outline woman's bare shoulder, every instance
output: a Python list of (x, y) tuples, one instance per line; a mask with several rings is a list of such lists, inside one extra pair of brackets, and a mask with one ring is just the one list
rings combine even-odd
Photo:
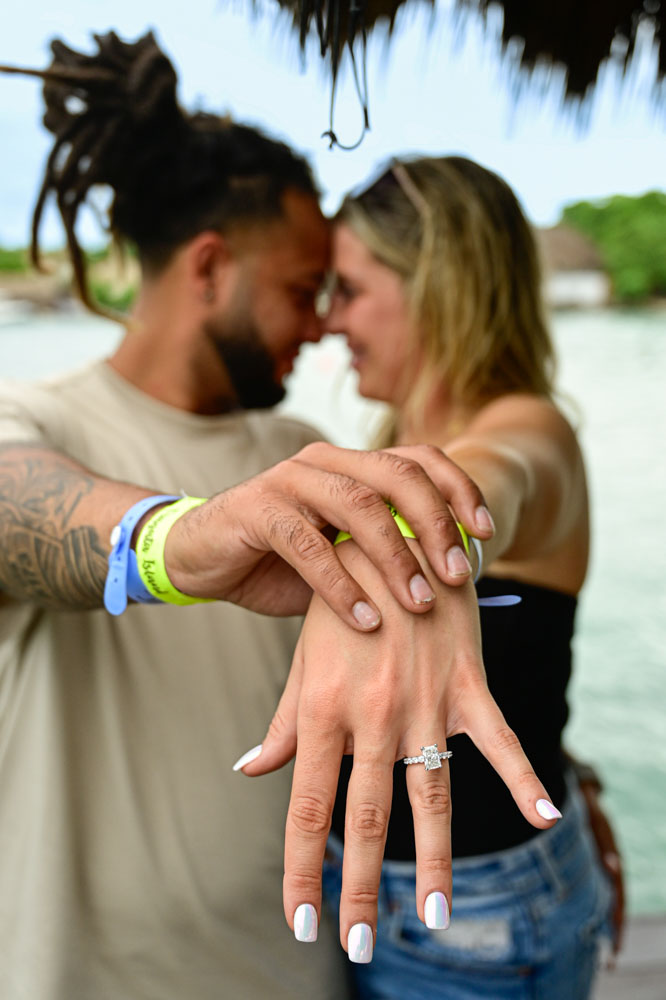
[(573, 433), (572, 424), (553, 400), (547, 397), (526, 393), (511, 393), (494, 398), (481, 406), (476, 412), (470, 422), (469, 427), (524, 425), (536, 422), (537, 426), (568, 428)]
[(463, 436), (467, 439), (494, 439), (499, 442), (503, 440), (508, 444), (522, 445), (530, 450), (530, 442), (539, 447), (549, 444), (558, 451), (562, 451), (572, 457), (580, 452), (575, 428), (562, 410), (552, 400), (545, 397), (524, 393), (512, 393), (493, 399), (478, 409), (467, 425)]

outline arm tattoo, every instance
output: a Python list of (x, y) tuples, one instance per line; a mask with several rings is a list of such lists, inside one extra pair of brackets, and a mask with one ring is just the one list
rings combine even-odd
[(76, 610), (100, 607), (107, 570), (107, 554), (93, 526), (74, 524), (78, 504), (95, 488), (95, 478), (68, 458), (38, 445), (15, 445), (0, 446), (0, 588), (16, 599), (35, 602), (43, 606), (68, 610)]

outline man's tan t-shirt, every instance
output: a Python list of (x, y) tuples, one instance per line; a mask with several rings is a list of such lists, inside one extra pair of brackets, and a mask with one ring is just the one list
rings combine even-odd
[[(316, 945), (296, 944), (282, 912), (283, 835), (292, 768), (254, 780), (230, 770), (235, 759), (262, 739), (283, 689), (300, 620), (265, 618), (224, 603), (185, 607), (134, 605), (117, 619), (103, 611), (55, 613), (24, 604), (0, 603), (0, 999), (5, 1000), (275, 1000), (345, 998), (344, 960), (335, 929), (324, 919)], [(31, 386), (4, 383), (0, 388), (0, 441), (40, 442), (62, 450), (97, 473), (154, 488), (158, 492), (207, 496), (242, 481), (297, 450), (317, 435), (299, 423), (258, 412), (206, 418), (171, 408), (139, 392), (102, 362), (72, 375)]]

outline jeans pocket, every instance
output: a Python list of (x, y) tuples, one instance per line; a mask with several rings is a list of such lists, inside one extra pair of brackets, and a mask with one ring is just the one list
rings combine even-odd
[(454, 898), (454, 910), (449, 928), (445, 930), (428, 929), (418, 918), (415, 907), (414, 882), (410, 880), (409, 886), (398, 887), (392, 881), (387, 887), (389, 915), (387, 929), (394, 947), (403, 953), (451, 969), (465, 970), (469, 974), (497, 976), (523, 976), (529, 973), (532, 958), (530, 945), (533, 940), (530, 918), (520, 904), (504, 895), (496, 897), (478, 897), (471, 900)]
[(577, 925), (577, 945), (580, 962), (588, 961), (595, 970), (599, 963), (599, 957), (604, 947), (610, 948), (613, 936), (612, 927), (612, 912), (614, 897), (614, 891), (606, 875), (596, 863), (592, 871), (593, 876), (590, 880), (594, 888), (594, 894), (587, 912), (581, 915)]

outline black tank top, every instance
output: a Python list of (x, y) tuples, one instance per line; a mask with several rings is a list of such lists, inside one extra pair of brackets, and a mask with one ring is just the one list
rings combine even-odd
[[(565, 693), (571, 670), (571, 647), (577, 598), (552, 589), (511, 580), (486, 577), (476, 585), (479, 598), (510, 593), (520, 595), (523, 601), (515, 606), (480, 608), (483, 654), (490, 689), (510, 725), (518, 735), (526, 753), (555, 805), (561, 807), (565, 791), (561, 735), (568, 716)], [(472, 856), (510, 848), (528, 840), (538, 832), (523, 817), (502, 780), (465, 734), (449, 738), (446, 745), (454, 754), (450, 762), (452, 804), (452, 848), (454, 857)], [(406, 790), (405, 766), (400, 760), (394, 767), (393, 803), (384, 857), (393, 860), (415, 860), (412, 814)], [(343, 762), (331, 829), (343, 840), (346, 794), (353, 758), (346, 755)], [(418, 747), (409, 752), (419, 754)]]

